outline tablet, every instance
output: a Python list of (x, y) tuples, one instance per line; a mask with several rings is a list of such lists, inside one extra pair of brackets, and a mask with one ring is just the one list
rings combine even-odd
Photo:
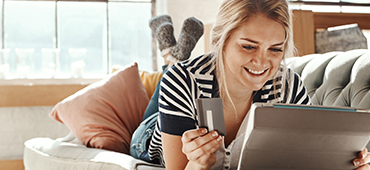
[(359, 151), (363, 150), (369, 141), (370, 137), (370, 115), (369, 110), (362, 110), (354, 108), (344, 107), (330, 107), (306, 105), (276, 104), (256, 103), (252, 106), (247, 118), (248, 123), (238, 166), (238, 170), (259, 169), (271, 170), (276, 169), (334, 169), (353, 169), (352, 160), (356, 158)]

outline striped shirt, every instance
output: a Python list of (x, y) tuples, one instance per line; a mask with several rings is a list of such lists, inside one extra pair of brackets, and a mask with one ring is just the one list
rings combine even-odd
[[(162, 145), (161, 132), (173, 135), (181, 136), (185, 131), (197, 128), (197, 121), (195, 101), (198, 98), (215, 98), (219, 97), (218, 92), (218, 85), (215, 74), (215, 65), (212, 59), (212, 55), (205, 55), (176, 64), (169, 69), (164, 75), (161, 84), (159, 103), (159, 110), (160, 114), (157, 123), (156, 128), (151, 140), (148, 152), (151, 160), (156, 160), (153, 162), (159, 162), (164, 165)], [(280, 66), (275, 76), (270, 80), (268, 80), (260, 90), (254, 91), (253, 98), (253, 102), (276, 103), (310, 104), (310, 100), (306, 90), (299, 76), (290, 69), (284, 71), (284, 67)], [(281, 90), (284, 82), (285, 90)], [(220, 161), (218, 157), (216, 161)], [(284, 79), (283, 74), (286, 74)]]

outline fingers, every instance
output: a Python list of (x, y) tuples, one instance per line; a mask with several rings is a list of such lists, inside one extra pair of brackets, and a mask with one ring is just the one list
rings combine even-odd
[(356, 169), (357, 170), (369, 170), (370, 168), (369, 164), (365, 164)]
[(365, 149), (360, 152), (359, 151), (358, 158), (354, 159), (353, 161), (353, 165), (359, 169), (370, 169), (369, 165), (366, 163), (370, 162), (370, 153), (369, 155), (368, 151), (366, 147)]
[(199, 136), (195, 138), (189, 142), (186, 143), (188, 143), (186, 148), (184, 148), (184, 152), (191, 152), (195, 150), (200, 147), (202, 147), (206, 150), (209, 150), (210, 144), (206, 145), (207, 143), (211, 143), (212, 145), (212, 142), (216, 144), (223, 138), (215, 131), (214, 131), (207, 134), (200, 137), (201, 136)]
[(202, 165), (207, 165), (213, 162), (214, 163), (211, 158), (215, 156), (214, 153), (220, 146), (222, 142), (223, 137), (220, 135), (215, 131), (209, 132), (208, 134), (206, 129), (203, 128), (195, 130), (190, 130), (184, 133), (182, 137), (183, 146), (182, 150), (185, 155), (187, 156), (188, 160), (196, 163)]
[[(188, 153), (192, 152), (201, 147), (204, 153), (200, 153), (203, 154), (207, 154), (212, 152), (208, 152), (214, 147), (218, 147), (216, 149), (219, 147), (222, 140), (222, 137), (215, 131), (213, 131), (209, 133), (208, 134), (206, 128), (202, 128), (200, 129), (194, 130), (190, 130), (184, 133), (182, 138), (183, 146), (183, 151), (184, 153)], [(201, 151), (196, 151), (199, 152), (203, 152)]]
[(364, 165), (368, 163), (369, 161), (370, 163), (370, 156), (368, 153), (367, 156), (364, 158), (357, 158), (353, 160), (353, 164), (355, 167), (359, 167)]
[(207, 133), (207, 129), (203, 128), (199, 128), (201, 129), (191, 130), (189, 130), (185, 132), (184, 133), (182, 137), (182, 142), (188, 143), (189, 142), (193, 140), (194, 140), (194, 139), (206, 134)]
[[(189, 144), (189, 150), (188, 150), (184, 148), (184, 153), (187, 153), (188, 157), (189, 160), (194, 161), (204, 155), (208, 155), (215, 152), (218, 149), (222, 142), (222, 136), (219, 136), (216, 132), (217, 136), (206, 135), (206, 136), (199, 138), (190, 143)], [(209, 140), (208, 139), (202, 139), (204, 138), (213, 138)]]
[(368, 154), (368, 149), (365, 147), (360, 153), (359, 151), (358, 157), (361, 158), (365, 158)]

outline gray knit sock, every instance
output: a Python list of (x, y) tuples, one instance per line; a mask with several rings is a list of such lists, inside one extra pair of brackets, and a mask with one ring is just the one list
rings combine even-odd
[[(166, 22), (164, 23), (162, 23), (157, 29), (155, 33), (155, 36), (158, 42), (159, 48), (162, 53), (164, 51), (162, 50), (167, 50), (171, 47), (175, 46), (176, 45), (176, 41), (174, 35), (174, 31), (172, 23)], [(167, 53), (171, 51), (166, 52)], [(164, 55), (163, 53), (162, 55)]]
[[(157, 16), (150, 19), (149, 24), (150, 27), (155, 36), (156, 40), (157, 39), (160, 51), (166, 53), (170, 52), (171, 51), (167, 51), (169, 48), (174, 46), (175, 44), (176, 46), (176, 41), (174, 35), (174, 31), (171, 17), (168, 15), (159, 15), (161, 16)], [(166, 51), (163, 51), (163, 50), (167, 50)]]
[(184, 21), (182, 29), (179, 37), (178, 42), (175, 47), (171, 49), (171, 55), (175, 58), (180, 61), (183, 61), (189, 58), (191, 54), (191, 52), (194, 48), (196, 44), (199, 39), (203, 34), (204, 30), (203, 23), (197, 19), (193, 17), (189, 18), (188, 18)]
[(167, 22), (172, 23), (172, 20), (170, 16), (168, 15), (162, 15), (154, 17), (149, 20), (149, 25), (153, 33), (155, 33), (158, 27), (163, 23)]

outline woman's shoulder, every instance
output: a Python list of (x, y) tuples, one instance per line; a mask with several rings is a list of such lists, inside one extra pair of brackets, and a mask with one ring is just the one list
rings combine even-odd
[(211, 74), (214, 70), (214, 62), (213, 55), (212, 53), (208, 53), (191, 59), (186, 60), (182, 62), (174, 64), (175, 65), (171, 68), (185, 70), (192, 74)]
[(301, 78), (299, 74), (294, 71), (293, 69), (285, 67), (285, 71), (286, 75), (285, 80), (285, 84), (289, 87), (286, 87), (286, 93), (290, 95), (289, 96), (288, 98), (291, 99), (286, 101), (290, 103), (301, 104), (311, 104), (310, 99), (308, 95), (307, 89), (305, 87)]

